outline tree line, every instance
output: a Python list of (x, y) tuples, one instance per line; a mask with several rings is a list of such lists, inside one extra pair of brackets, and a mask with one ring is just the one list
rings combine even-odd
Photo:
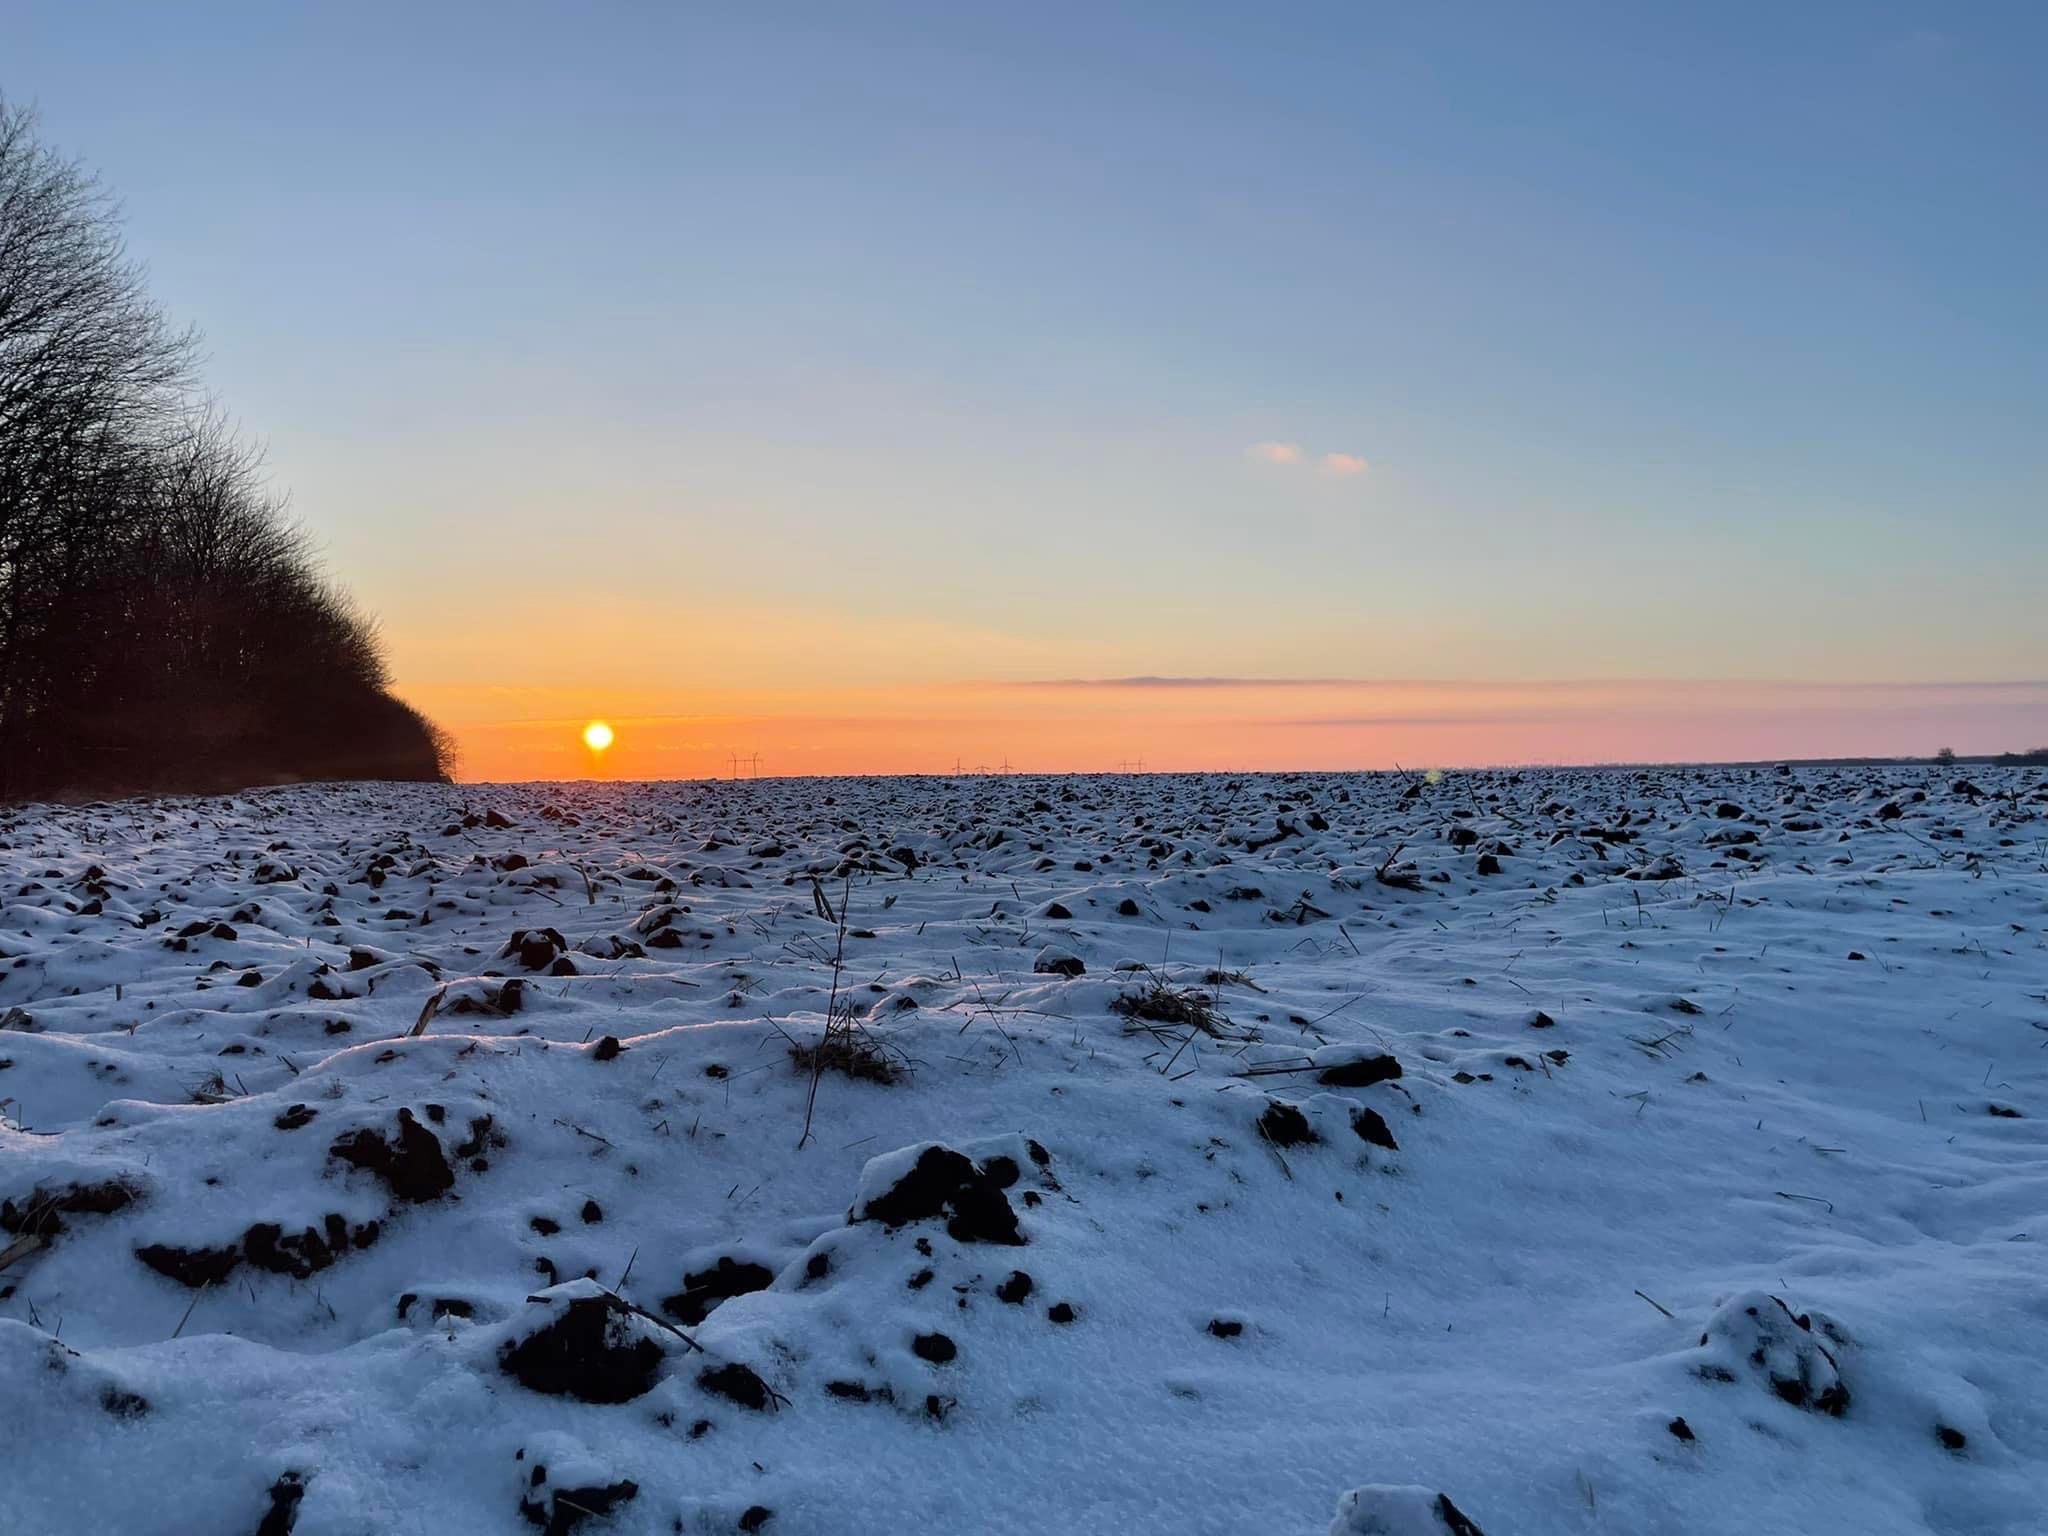
[(92, 174), (42, 141), (31, 111), (0, 99), (0, 797), (218, 790), (293, 779), (442, 779), (453, 765), (447, 736), (388, 692), (388, 674), (374, 625), (330, 578), (264, 476), (260, 455), (199, 392), (195, 334), (176, 329), (147, 295), (141, 269), (125, 250), (116, 205)]

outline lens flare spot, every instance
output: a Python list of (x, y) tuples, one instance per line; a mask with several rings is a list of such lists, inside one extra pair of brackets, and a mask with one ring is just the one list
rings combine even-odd
[(582, 741), (593, 752), (602, 753), (612, 745), (614, 740), (614, 732), (608, 723), (601, 720), (593, 720), (582, 729)]

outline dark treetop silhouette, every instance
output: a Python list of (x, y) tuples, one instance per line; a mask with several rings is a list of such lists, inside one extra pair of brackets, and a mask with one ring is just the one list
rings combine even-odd
[(217, 789), (297, 778), (445, 779), (453, 758), (446, 736), (392, 695), (374, 626), (320, 570), (314, 552), (262, 479), (260, 458), (197, 393), (193, 334), (174, 331), (149, 297), (120, 237), (116, 208), (92, 175), (39, 141), (31, 113), (0, 100), (0, 793), (10, 797)]

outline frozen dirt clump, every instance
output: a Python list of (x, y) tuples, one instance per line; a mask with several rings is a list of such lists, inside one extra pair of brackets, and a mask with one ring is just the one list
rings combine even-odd
[(606, 1516), (637, 1497), (640, 1487), (633, 1479), (615, 1477), (613, 1468), (589, 1451), (580, 1441), (558, 1431), (537, 1434), (515, 1452), (520, 1497), (519, 1512), (529, 1524), (540, 1528), (546, 1536), (566, 1536), (586, 1520)]
[(1710, 1352), (1698, 1373), (1711, 1380), (1734, 1381), (1739, 1368), (1762, 1376), (1777, 1396), (1796, 1407), (1833, 1416), (1845, 1414), (1851, 1395), (1841, 1376), (1835, 1351), (1848, 1341), (1836, 1324), (1817, 1313), (1794, 1313), (1781, 1299), (1759, 1290), (1735, 1296), (1716, 1309), (1700, 1339), (1700, 1349)]
[(304, 1475), (295, 1471), (287, 1471), (278, 1477), (266, 1492), (270, 1502), (256, 1529), (256, 1536), (290, 1536), (296, 1526), (300, 1504), (304, 1498), (306, 1483)]
[(136, 1257), (149, 1268), (189, 1288), (200, 1289), (221, 1282), (240, 1264), (242, 1255), (239, 1245), (232, 1243), (215, 1247), (186, 1247), (174, 1244), (156, 1243), (135, 1248)]
[(310, 1225), (291, 1231), (282, 1223), (257, 1223), (246, 1229), (241, 1244), (242, 1257), (257, 1269), (304, 1279), (327, 1268), (352, 1250), (371, 1247), (381, 1234), (381, 1224), (375, 1220), (351, 1226), (341, 1214), (329, 1212), (318, 1227)]
[[(37, 1186), (25, 1198), (0, 1201), (0, 1231), (10, 1238), (25, 1239), (32, 1238), (45, 1245), (65, 1230), (65, 1216), (110, 1215), (125, 1209), (142, 1197), (139, 1190), (125, 1179), (115, 1178), (96, 1183), (74, 1184), (53, 1189)], [(0, 1242), (0, 1249), (12, 1249), (12, 1245)]]
[(1355, 1134), (1369, 1144), (1388, 1150), (1399, 1150), (1398, 1143), (1384, 1118), (1375, 1110), (1361, 1106), (1352, 1111), (1350, 1124)]
[(1034, 960), (1033, 969), (1035, 974), (1047, 974), (1075, 978), (1085, 974), (1085, 964), (1077, 955), (1054, 946), (1046, 946), (1040, 950)]
[(978, 1164), (953, 1148), (934, 1143), (873, 1159), (864, 1171), (850, 1221), (876, 1221), (891, 1230), (915, 1222), (945, 1218), (949, 1235), (959, 1242), (1021, 1246), (1026, 1242), (1005, 1191), (1019, 1177), (1015, 1159), (997, 1156)]
[(1341, 1046), (1319, 1048), (1310, 1058), (1319, 1071), (1317, 1081), (1324, 1086), (1343, 1087), (1365, 1087), (1380, 1082), (1400, 1079), (1403, 1075), (1402, 1065), (1394, 1055), (1380, 1051)]
[(500, 1350), (499, 1367), (531, 1391), (596, 1403), (621, 1403), (639, 1397), (654, 1387), (667, 1354), (661, 1331), (622, 1300), (587, 1280), (566, 1282), (529, 1299), (550, 1309), (550, 1319), (523, 1337), (507, 1340)]
[(516, 930), (499, 953), (499, 958), (516, 958), (528, 971), (545, 971), (566, 952), (568, 945), (560, 931), (552, 927)]
[(774, 1278), (773, 1272), (764, 1265), (722, 1256), (706, 1270), (685, 1273), (684, 1290), (661, 1301), (662, 1310), (689, 1326), (699, 1325), (722, 1301), (768, 1288)]
[(437, 1137), (417, 1121), (410, 1109), (400, 1108), (396, 1136), (388, 1140), (382, 1132), (367, 1128), (349, 1132), (334, 1141), (329, 1155), (375, 1174), (386, 1184), (395, 1198), (417, 1203), (433, 1200), (446, 1193), (454, 1184), (454, 1176)]
[(1681, 863), (1671, 854), (1665, 852), (1637, 866), (1622, 871), (1622, 878), (1635, 881), (1659, 882), (1684, 878), (1686, 872)]
[(697, 1383), (706, 1392), (723, 1397), (741, 1406), (757, 1412), (766, 1411), (772, 1402), (778, 1402), (777, 1396), (760, 1375), (742, 1362), (729, 1362), (700, 1372)]
[(1443, 1493), (1418, 1485), (1364, 1485), (1342, 1494), (1328, 1536), (1484, 1536), (1484, 1532)]
[(1260, 1135), (1272, 1145), (1283, 1148), (1316, 1143), (1321, 1139), (1300, 1108), (1290, 1103), (1275, 1099), (1267, 1101), (1267, 1106), (1257, 1119), (1256, 1126)]

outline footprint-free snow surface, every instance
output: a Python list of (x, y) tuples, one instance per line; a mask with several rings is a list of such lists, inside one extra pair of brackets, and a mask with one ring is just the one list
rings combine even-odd
[(1973, 768), (1610, 772), (792, 781), (631, 786), (293, 787), (231, 797), (14, 810), (0, 828), (0, 1528), (14, 1536), (90, 1533), (1033, 1533), (2019, 1533), (2048, 1529), (2048, 788), (2039, 774)]

